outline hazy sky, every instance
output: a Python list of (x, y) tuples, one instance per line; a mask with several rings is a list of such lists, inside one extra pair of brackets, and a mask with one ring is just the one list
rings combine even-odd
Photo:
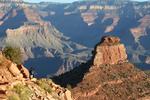
[[(69, 3), (67, 2), (79, 1), (77, 0), (25, 0), (23, 1), (30, 2), (35, 2), (33, 3), (37, 2), (35, 3), (43, 1), (47, 2), (45, 1), (54, 2), (60, 2), (65, 3), (63, 2)], [(146, 0), (133, 0), (136, 1), (148, 1)]]

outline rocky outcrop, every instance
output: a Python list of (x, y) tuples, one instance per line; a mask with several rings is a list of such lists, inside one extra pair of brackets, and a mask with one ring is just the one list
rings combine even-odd
[[(0, 60), (2, 61), (1, 64), (0, 73), (1, 81), (0, 79), (1, 83), (3, 83), (8, 82), (6, 83), (10, 82), (14, 82), (12, 81), (16, 80), (17, 77), (18, 80), (22, 80), (24, 77), (23, 76), (23, 72), (22, 74), (21, 70), (18, 69), (17, 65), (8, 60), (4, 57), (2, 56), (4, 55), (0, 54)], [(24, 67), (21, 68), (26, 69)]]
[(22, 74), (24, 78), (29, 78), (30, 77), (30, 73), (29, 73), (28, 69), (26, 69), (23, 65), (19, 65), (17, 66), (20, 71)]
[[(28, 70), (22, 65), (17, 65), (8, 60), (0, 53), (0, 100), (6, 100), (13, 97), (20, 98), (19, 100), (23, 100), (21, 98), (21, 94), (17, 94), (19, 93), (15, 91), (16, 88), (21, 91), (20, 92), (25, 94), (26, 93), (28, 99), (31, 100), (72, 100), (71, 92), (67, 89), (63, 88), (58, 85), (57, 85), (49, 79), (41, 79), (37, 80), (36, 78), (30, 78), (30, 74)], [(25, 91), (31, 92), (32, 96), (31, 95), (27, 95), (30, 94)], [(15, 95), (16, 93), (17, 95), (17, 96)]]
[[(142, 71), (138, 69), (132, 64), (128, 62), (127, 61), (127, 56), (126, 51), (124, 45), (120, 43), (120, 39), (116, 37), (111, 37), (110, 36), (102, 38), (102, 40), (97, 46), (95, 50), (96, 54), (95, 54), (93, 59), (94, 63), (91, 65), (89, 65), (89, 69), (86, 72), (84, 76), (81, 80), (72, 90), (72, 92), (74, 100), (128, 100), (135, 99), (143, 100), (150, 99), (150, 88), (149, 86), (150, 82), (150, 78)], [(87, 67), (87, 64), (85, 64), (86, 66), (81, 66), (85, 68), (83, 69), (82, 70), (82, 74)], [(77, 72), (79, 72), (79, 70), (75, 72), (78, 76)], [(76, 77), (78, 77), (73, 75), (72, 77)], [(72, 76), (65, 76), (67, 77), (71, 77)]]
[(101, 43), (97, 45), (96, 50), (96, 54), (94, 60), (94, 65), (97, 66), (101, 65), (102, 64), (115, 64), (122, 63), (127, 61), (127, 57), (126, 50), (123, 44), (120, 43), (120, 39), (116, 37), (112, 37), (108, 36), (110, 37), (103, 37)]

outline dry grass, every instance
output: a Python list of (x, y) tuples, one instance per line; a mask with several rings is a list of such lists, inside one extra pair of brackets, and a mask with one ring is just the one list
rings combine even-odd
[[(32, 92), (27, 86), (20, 84), (16, 84), (18, 85), (14, 86), (12, 90), (15, 94), (14, 94), (9, 97), (10, 99), (9, 100), (29, 100), (30, 96), (31, 97)], [(14, 99), (12, 99), (12, 98), (13, 98)]]
[(52, 89), (51, 89), (50, 85), (52, 82), (52, 80), (48, 79), (41, 79), (37, 81), (38, 86), (39, 86), (43, 89), (49, 93), (52, 93)]

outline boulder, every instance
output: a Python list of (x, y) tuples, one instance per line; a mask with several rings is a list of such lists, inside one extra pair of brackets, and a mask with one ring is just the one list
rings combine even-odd
[(66, 90), (65, 95), (66, 100), (72, 100), (71, 92), (68, 90)]
[(8, 68), (11, 74), (15, 77), (19, 76), (21, 74), (19, 69), (18, 69), (16, 64), (12, 63), (11, 64), (9, 68)]

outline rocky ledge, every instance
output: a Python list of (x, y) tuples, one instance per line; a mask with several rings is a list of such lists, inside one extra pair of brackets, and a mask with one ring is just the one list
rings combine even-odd
[(52, 80), (48, 79), (41, 79), (31, 78), (30, 75), (29, 71), (22, 65), (18, 65), (5, 58), (2, 54), (1, 52), (0, 55), (0, 100), (72, 100), (71, 93), (68, 89), (63, 88), (58, 85), (55, 84)]

